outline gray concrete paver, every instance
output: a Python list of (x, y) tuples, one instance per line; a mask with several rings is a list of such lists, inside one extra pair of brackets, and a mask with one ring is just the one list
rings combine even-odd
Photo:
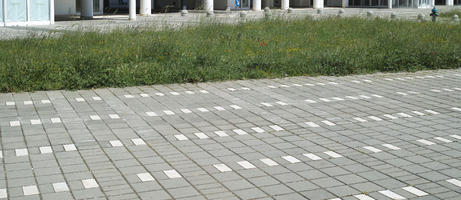
[[(460, 88), (461, 70), (441, 70), (412, 73), (380, 74), (338, 77), (295, 77), (282, 79), (230, 81), (215, 83), (183, 84), (71, 91), (55, 91), (14, 94), (0, 94), (0, 139), (2, 167), (0, 171), (0, 189), (6, 189), (9, 199), (82, 199), (86, 198), (117, 199), (148, 199), (153, 196), (162, 199), (326, 199), (332, 198), (353, 199), (351, 195), (366, 194), (376, 199), (387, 198), (378, 191), (389, 190), (407, 198), (420, 199), (457, 199), (461, 187), (446, 180), (461, 180), (460, 140), (461, 112), (452, 108), (460, 108), (461, 90), (445, 88)], [(40, 194), (25, 196), (21, 187), (37, 185)], [(51, 184), (63, 182), (69, 186), (69, 192), (55, 192)], [(428, 194), (418, 197), (402, 188), (412, 186)], [(149, 172), (155, 180), (143, 183), (136, 174)], [(220, 172), (214, 164), (225, 164), (232, 171)], [(180, 176), (175, 178), (167, 176), (166, 170), (176, 170)], [(81, 181), (95, 180), (90, 189)], [(158, 116), (147, 116), (146, 111), (156, 112)], [(313, 122), (320, 127), (313, 127), (305, 122)], [(12, 126), (12, 121), (19, 121), (19, 126)], [(312, 99), (317, 103), (307, 103), (305, 99)], [(274, 163), (263, 162), (268, 157)], [(239, 110), (229, 106), (238, 104)], [(352, 100), (346, 96), (361, 97)], [(118, 118), (111, 118), (111, 114), (117, 114)], [(15, 106), (6, 104), (15, 101)], [(182, 112), (185, 107), (191, 112)], [(233, 92), (227, 88), (237, 88)], [(57, 117), (62, 121), (51, 120)], [(380, 117), (376, 120), (369, 116)]]

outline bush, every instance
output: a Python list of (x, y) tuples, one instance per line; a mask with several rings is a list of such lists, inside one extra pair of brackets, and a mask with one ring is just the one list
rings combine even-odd
[(156, 84), (213, 81), (224, 80), (266, 78), (307, 75), (333, 75), (337, 76), (362, 73), (410, 71), (433, 69), (460, 68), (461, 61), (461, 26), (428, 22), (392, 21), (380, 19), (370, 20), (355, 18), (329, 18), (321, 20), (304, 19), (287, 21), (279, 20), (250, 22), (236, 25), (210, 24), (193, 27), (185, 27), (179, 30), (166, 30), (158, 31), (154, 29), (130, 30), (119, 30), (108, 33), (84, 32), (67, 33), (57, 38), (32, 38), (0, 41), (0, 91), (7, 92), (42, 90), (93, 88), (102, 87), (117, 87)]

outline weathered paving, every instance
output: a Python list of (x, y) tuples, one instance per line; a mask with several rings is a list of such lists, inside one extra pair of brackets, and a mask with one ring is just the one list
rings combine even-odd
[(280, 79), (248, 80), (215, 83), (181, 84), (71, 91), (43, 91), (31, 93), (0, 94), (0, 156), (2, 164), (0, 170), (0, 198), (19, 199), (313, 199), (363, 199), (459, 199), (461, 195), (461, 70), (442, 70), (411, 73), (379, 74), (339, 77), (297, 77)]

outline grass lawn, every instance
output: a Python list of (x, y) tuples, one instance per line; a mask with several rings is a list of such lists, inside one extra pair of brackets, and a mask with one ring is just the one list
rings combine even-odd
[(461, 17), (461, 10), (457, 9), (453, 9), (453, 10), (446, 11), (444, 12), (440, 12), (439, 16), (441, 17), (452, 18), (455, 14), (459, 16), (457, 17)]
[(457, 68), (461, 67), (461, 25), (442, 23), (402, 21), (392, 21), (381, 19), (371, 20), (356, 18), (329, 18), (321, 20), (308, 19), (287, 21), (280, 20), (252, 22), (236, 25), (204, 25), (176, 30), (121, 30), (104, 34), (92, 32), (67, 33), (60, 38), (34, 38), (0, 41), (0, 92), (11, 92), (41, 90), (93, 88), (100, 87), (115, 87), (154, 84), (212, 81), (240, 79), (267, 78), (306, 75), (341, 75), (382, 72), (415, 71), (419, 70)]

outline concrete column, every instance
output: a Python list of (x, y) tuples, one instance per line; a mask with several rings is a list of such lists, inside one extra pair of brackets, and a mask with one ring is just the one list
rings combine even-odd
[(147, 16), (151, 15), (151, 0), (140, 0), (140, 15), (143, 16)]
[(313, 0), (313, 5), (314, 3), (313, 8), (316, 9), (320, 9), (324, 8), (324, 0)]
[(281, 3), (281, 10), (287, 10), (289, 7), (289, 0), (282, 0)]
[(393, 0), (388, 0), (388, 8), (391, 9), (392, 9), (392, 6)]
[(253, 10), (256, 11), (261, 11), (261, 0), (253, 0)]
[(50, 24), (54, 24), (55, 20), (55, 13), (54, 8), (55, 10), (54, 6), (55, 8), (54, 4), (54, 0), (51, 0), (49, 5), (50, 11)]
[(449, 6), (453, 6), (454, 4), (454, 0), (446, 0), (446, 5)]
[(92, 19), (93, 17), (93, 0), (81, 0), (81, 19)]
[(205, 11), (209, 12), (213, 12), (214, 7), (213, 2), (213, 0), (206, 0), (204, 1), (205, 5), (204, 4)]
[(136, 20), (136, 0), (129, 0), (129, 20)]
[(342, 0), (342, 7), (344, 8), (348, 7), (349, 0)]

